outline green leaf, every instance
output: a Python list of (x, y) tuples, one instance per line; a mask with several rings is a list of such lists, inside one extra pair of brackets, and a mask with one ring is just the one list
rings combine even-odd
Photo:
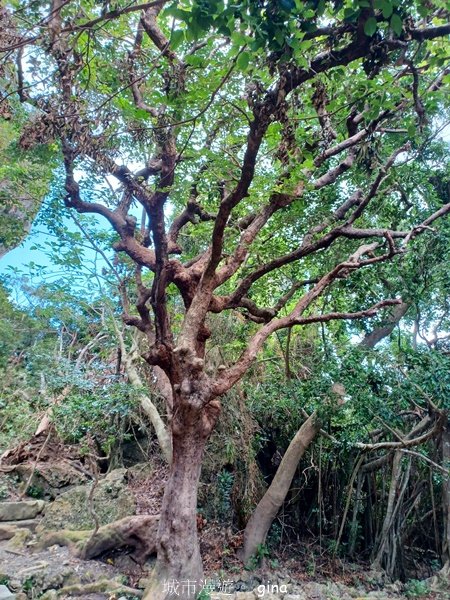
[(175, 18), (181, 21), (187, 22), (192, 16), (192, 13), (188, 11), (177, 8), (175, 4), (173, 7), (168, 8), (166, 12)]
[(407, 127), (408, 136), (411, 139), (415, 137), (417, 132), (416, 126), (413, 124), (412, 124)]
[(355, 10), (352, 8), (346, 8), (344, 11), (344, 20), (349, 21), (355, 21), (359, 14), (359, 10)]
[(247, 36), (243, 33), (239, 31), (233, 31), (231, 35), (231, 39), (234, 45), (240, 46), (244, 45), (247, 41)]
[(396, 35), (400, 35), (402, 32), (403, 27), (403, 23), (401, 17), (397, 14), (393, 14), (390, 20), (390, 26)]
[(366, 22), (364, 26), (364, 31), (366, 35), (370, 37), (373, 36), (377, 29), (377, 21), (375, 17), (370, 17)]
[(185, 37), (185, 31), (181, 29), (177, 29), (172, 32), (170, 43), (173, 50), (176, 50), (180, 44), (184, 41)]
[(240, 70), (245, 71), (247, 68), (249, 64), (250, 60), (250, 53), (246, 52), (242, 52), (239, 56), (236, 63), (238, 67)]
[(289, 12), (295, 8), (295, 1), (293, 0), (280, 0), (280, 4), (283, 9), (288, 12)]
[(388, 1), (383, 1), (382, 4), (382, 14), (385, 19), (389, 18), (392, 15), (393, 11), (393, 5)]

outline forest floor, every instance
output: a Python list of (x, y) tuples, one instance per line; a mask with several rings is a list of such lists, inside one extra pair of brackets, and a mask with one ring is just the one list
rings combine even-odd
[[(152, 563), (142, 567), (133, 562), (127, 552), (116, 552), (97, 560), (82, 560), (71, 555), (68, 548), (55, 545), (43, 550), (33, 550), (33, 545), (29, 544), (20, 549), (13, 549), (6, 540), (0, 543), (0, 584), (6, 584), (16, 595), (16, 600), (40, 598), (47, 600), (82, 598), (86, 600), (111, 600), (140, 598)], [(270, 564), (249, 570), (242, 569), (236, 559), (236, 565), (228, 571), (220, 570), (206, 570), (207, 581), (214, 581), (221, 593), (211, 593), (211, 600), (252, 600), (260, 597), (272, 600), (361, 600), (365, 599), (402, 600), (417, 598), (424, 600), (450, 600), (450, 589), (436, 589), (432, 592), (433, 580), (423, 582), (413, 581), (405, 586), (399, 582), (387, 583), (383, 580), (382, 574), (365, 570), (361, 565), (346, 565), (327, 577), (324, 573), (313, 574), (302, 571), (299, 562), (292, 559), (276, 566), (273, 559)], [(179, 589), (172, 597), (183, 598)], [(212, 556), (204, 556), (207, 565)]]
[[(94, 483), (88, 479), (81, 484), (73, 479), (81, 475), (75, 456), (65, 462), (57, 461), (57, 446), (44, 462), (30, 461), (30, 451), (28, 446), (26, 460), (16, 453), (10, 463), (22, 465), (22, 480), (28, 481), (30, 464), (39, 485), (71, 480), (67, 492), (59, 491), (55, 498), (46, 504), (44, 511), (29, 528), (20, 526), (13, 538), (0, 538), (0, 599), (23, 600), (55, 600), (80, 597), (85, 600), (134, 600), (142, 596), (152, 564), (152, 558), (143, 567), (133, 559), (128, 548), (112, 551), (95, 560), (83, 560), (73, 555), (68, 547), (55, 545), (43, 548), (38, 542), (43, 534), (52, 529), (68, 528), (67, 520), (78, 523), (88, 515), (89, 499), (101, 511), (107, 506), (111, 511), (128, 509), (131, 503), (135, 515), (158, 514), (168, 468), (157, 463), (150, 467), (148, 463), (113, 471)], [(236, 556), (242, 541), (242, 534), (199, 515), (198, 526), (206, 578), (211, 587), (210, 600), (255, 600), (260, 597), (269, 600), (363, 600), (367, 599), (400, 600), (419, 598), (426, 600), (450, 600), (450, 583), (433, 578), (422, 581), (412, 579), (405, 583), (387, 581), (381, 572), (370, 571), (364, 563), (351, 563), (332, 558), (315, 543), (306, 541), (303, 547), (282, 545), (282, 551), (275, 551), (245, 568)], [(12, 467), (5, 466), (2, 482), (3, 500), (15, 501), (20, 499), (18, 475), (12, 476)], [(172, 597), (183, 599), (182, 588), (174, 588)], [(122, 518), (124, 514), (111, 513), (114, 519)], [(91, 499), (91, 485), (97, 486)], [(81, 525), (78, 529), (90, 529)]]

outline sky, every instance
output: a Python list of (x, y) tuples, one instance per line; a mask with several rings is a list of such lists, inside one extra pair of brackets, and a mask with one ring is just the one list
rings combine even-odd
[[(104, 283), (101, 276), (103, 268), (107, 268), (107, 262), (93, 249), (85, 247), (69, 246), (64, 247), (65, 252), (70, 251), (80, 259), (80, 266), (76, 269), (80, 274), (77, 278), (73, 269), (69, 270), (63, 265), (54, 263), (51, 258), (51, 244), (57, 242), (56, 238), (41, 221), (37, 218), (32, 226), (29, 234), (21, 244), (3, 256), (0, 260), (0, 279), (10, 280), (10, 287), (14, 288), (11, 299), (20, 304), (25, 304), (27, 300), (20, 291), (20, 285), (13, 285), (15, 281), (24, 276), (30, 284), (38, 286), (44, 282), (48, 284), (58, 282), (69, 284), (72, 290), (94, 290), (99, 291)], [(66, 219), (65, 224), (69, 231), (74, 232), (80, 231), (72, 220)], [(45, 201), (40, 211), (45, 210)]]

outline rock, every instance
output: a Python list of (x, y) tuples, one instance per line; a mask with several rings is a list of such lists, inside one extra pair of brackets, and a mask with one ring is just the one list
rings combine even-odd
[(16, 595), (9, 590), (5, 585), (0, 585), (0, 600), (16, 600)]
[(284, 600), (307, 600), (306, 596), (302, 594), (303, 595), (297, 594), (288, 594), (284, 596)]
[(256, 597), (253, 591), (240, 591), (236, 593), (235, 598), (237, 600), (255, 600)]
[(15, 472), (22, 482), (22, 489), (28, 484), (28, 492), (33, 491), (34, 497), (52, 499), (56, 498), (61, 492), (66, 491), (74, 486), (83, 484), (88, 482), (88, 477), (69, 463), (68, 461), (53, 461), (49, 462), (41, 462), (36, 465), (28, 463), (17, 465)]
[(17, 572), (17, 575), (21, 577), (22, 580), (25, 579), (32, 574), (36, 572), (42, 572), (49, 567), (49, 562), (45, 561), (39, 561), (38, 563), (25, 568), (21, 569)]
[(148, 461), (135, 464), (127, 469), (127, 474), (130, 479), (136, 479), (141, 480), (146, 479), (152, 476), (155, 470), (155, 466), (151, 462), (147, 460)]
[(403, 585), (400, 581), (396, 581), (391, 584), (389, 584), (385, 586), (385, 590), (393, 594), (401, 594), (403, 590)]
[(140, 589), (145, 589), (150, 583), (150, 578), (142, 578), (138, 580), (137, 587)]
[(371, 569), (365, 572), (364, 577), (365, 581), (371, 585), (383, 586), (386, 580), (386, 576), (384, 572), (375, 569)]
[(55, 590), (47, 590), (40, 598), (40, 600), (58, 600), (58, 592)]
[(119, 468), (111, 471), (106, 475), (103, 481), (116, 482), (121, 482), (119, 483), (126, 482), (128, 479), (128, 469), (124, 468)]
[(32, 520), (14, 521), (7, 521), (0, 523), (0, 541), (5, 540), (9, 540), (15, 536), (18, 531), (23, 530), (27, 530), (32, 532), (36, 529), (38, 522), (37, 518)]
[(31, 519), (16, 521), (6, 521), (1, 523), (0, 526), (1, 527), (5, 526), (6, 527), (10, 526), (14, 528), (23, 529), (27, 529), (33, 532), (35, 531), (38, 524), (39, 524), (40, 519), (39, 517), (35, 519)]
[(41, 500), (34, 500), (30, 501), (6, 502), (0, 502), (0, 520), (1, 522), (30, 520), (36, 518), (43, 510), (46, 503)]
[(15, 534), (17, 530), (17, 528), (13, 526), (9, 525), (0, 524), (0, 541), (4, 540), (8, 540), (14, 537)]
[(326, 587), (327, 596), (334, 598), (338, 598), (341, 600), (353, 600), (352, 589), (343, 584), (339, 582), (329, 582)]
[(17, 478), (14, 474), (8, 473), (0, 473), (0, 501), (13, 500), (14, 498), (14, 494), (17, 489)]
[(20, 580), (13, 578), (14, 579), (9, 579), (7, 587), (14, 593), (19, 593), (22, 588), (22, 584)]
[(30, 539), (32, 534), (28, 529), (17, 529), (13, 537), (8, 541), (8, 547), (11, 548), (19, 549), (23, 548)]
[(305, 588), (305, 594), (308, 600), (327, 600), (326, 586), (324, 585), (313, 583), (308, 583), (304, 586)]
[[(85, 530), (95, 528), (95, 523), (89, 511), (89, 496), (93, 483), (81, 486), (77, 486), (60, 495), (55, 501), (47, 506), (43, 517), (36, 531), (68, 529), (72, 530)], [(127, 488), (127, 469), (117, 469), (97, 483), (93, 496), (93, 508), (97, 516), (100, 526), (107, 524), (127, 516), (135, 515), (136, 507), (134, 496)]]

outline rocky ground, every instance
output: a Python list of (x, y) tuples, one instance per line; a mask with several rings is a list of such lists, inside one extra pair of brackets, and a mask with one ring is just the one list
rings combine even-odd
[[(130, 561), (126, 554), (121, 554), (102, 560), (81, 560), (71, 555), (68, 548), (55, 545), (43, 550), (33, 550), (33, 545), (22, 546), (20, 550), (9, 541), (0, 541), (0, 600), (25, 600), (39, 598), (46, 600), (81, 598), (88, 600), (133, 600), (142, 596), (150, 564), (143, 568), (130, 565)], [(360, 583), (351, 585), (331, 580), (323, 583), (298, 581), (282, 569), (264, 570), (259, 569), (255, 571), (242, 571), (238, 573), (208, 573), (208, 583), (211, 600), (256, 600), (261, 597), (267, 600), (406, 600), (412, 598), (450, 600), (450, 592), (445, 590), (444, 582), (435, 579), (407, 586), (397, 583), (384, 585), (381, 574), (367, 572), (364, 577), (359, 573)], [(183, 598), (183, 583), (171, 582), (170, 587), (173, 598)]]
[[(42, 597), (43, 593), (49, 590), (59, 590), (72, 586), (101, 582), (103, 580), (123, 585), (127, 581), (118, 571), (116, 567), (100, 561), (84, 561), (74, 558), (66, 547), (53, 546), (43, 551), (33, 552), (29, 549), (20, 551), (12, 548), (7, 542), (0, 542), (0, 579), (15, 595), (16, 600)], [(82, 597), (90, 600), (110, 598), (112, 594), (100, 593), (94, 594), (83, 594)], [(57, 597), (71, 597), (70, 592), (66, 595), (62, 595)], [(0, 600), (4, 599), (0, 592)]]
[[(120, 570), (120, 561), (114, 564), (97, 560), (84, 561), (73, 557), (67, 548), (56, 546), (38, 552), (11, 550), (6, 542), (0, 542), (0, 549), (0, 590), (0, 600), (24, 600), (39, 598), (46, 600), (81, 598), (88, 600), (133, 600), (141, 597), (146, 583), (145, 569), (131, 578)], [(379, 587), (374, 582), (351, 586), (333, 580), (326, 583), (298, 582), (285, 573), (275, 572), (262, 574), (244, 571), (238, 574), (211, 573), (208, 581), (211, 588), (212, 581), (220, 591), (210, 591), (210, 600), (256, 600), (261, 597), (267, 600), (406, 600), (412, 598), (450, 600), (450, 593), (438, 587), (438, 582), (429, 582), (419, 587), (409, 589), (398, 583)], [(183, 584), (170, 583), (173, 598), (183, 598)]]

